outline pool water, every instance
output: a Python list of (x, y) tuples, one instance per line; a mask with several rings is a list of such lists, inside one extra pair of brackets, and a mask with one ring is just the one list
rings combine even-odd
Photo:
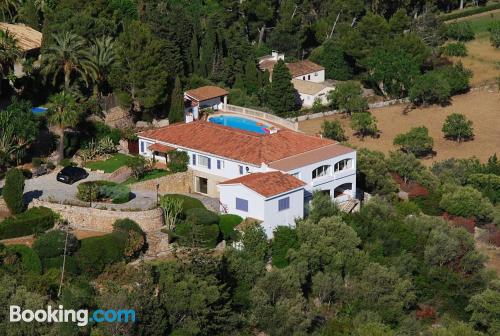
[(31, 110), (33, 114), (41, 114), (46, 112), (47, 110), (47, 108), (43, 107), (33, 107)]
[(220, 115), (222, 116), (209, 117), (209, 122), (230, 127), (241, 129), (243, 130), (261, 134), (266, 134), (270, 133), (270, 126), (253, 120), (237, 116)]

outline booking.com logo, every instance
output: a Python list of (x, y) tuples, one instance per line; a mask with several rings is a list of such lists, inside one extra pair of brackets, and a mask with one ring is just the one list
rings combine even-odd
[(110, 309), (106, 310), (98, 309), (89, 314), (89, 311), (84, 309), (77, 310), (69, 309), (64, 309), (62, 305), (58, 305), (58, 309), (54, 309), (50, 306), (47, 306), (47, 309), (41, 309), (33, 311), (28, 309), (22, 310), (20, 306), (11, 305), (10, 308), (9, 321), (12, 322), (45, 322), (50, 323), (73, 322), (77, 323), (78, 326), (86, 326), (89, 322), (104, 323), (102, 322), (115, 323), (122, 323), (135, 322), (136, 319), (135, 310), (130, 309), (126, 310), (124, 309), (120, 310)]

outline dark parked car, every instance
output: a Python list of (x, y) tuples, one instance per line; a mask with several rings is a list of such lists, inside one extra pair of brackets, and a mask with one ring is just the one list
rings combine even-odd
[(87, 171), (84, 169), (77, 167), (68, 166), (68, 167), (63, 168), (57, 175), (57, 180), (64, 183), (71, 184), (72, 184), (82, 179), (84, 179), (89, 176), (88, 175)]

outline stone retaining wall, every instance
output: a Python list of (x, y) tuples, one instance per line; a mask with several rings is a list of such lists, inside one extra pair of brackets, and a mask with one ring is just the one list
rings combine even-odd
[(149, 232), (159, 230), (163, 225), (163, 215), (161, 209), (156, 209), (140, 211), (121, 211), (105, 210), (87, 207), (81, 207), (73, 205), (68, 205), (39, 200), (35, 199), (30, 203), (29, 207), (37, 207), (41, 206), (49, 208), (60, 215), (64, 219), (68, 221), (74, 229), (85, 230), (90, 230), (106, 232), (111, 232), (113, 229), (112, 225), (116, 220), (128, 218), (138, 223), (144, 232)]
[(136, 183), (131, 185), (131, 191), (151, 191), (156, 192), (156, 186), (159, 185), (159, 193), (163, 194), (168, 193), (191, 193), (193, 190), (192, 185), (193, 179), (193, 175), (192, 171), (188, 170), (189, 171), (169, 175), (158, 178)]

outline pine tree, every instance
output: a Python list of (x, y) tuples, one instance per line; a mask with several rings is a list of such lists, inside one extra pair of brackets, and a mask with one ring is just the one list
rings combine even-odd
[(291, 75), (289, 70), (283, 60), (279, 60), (273, 69), (272, 80), (271, 84), (268, 89), (267, 96), (267, 106), (274, 112), (279, 115), (283, 115), (291, 111), (296, 110), (297, 106), (296, 101), (296, 92), (291, 81)]
[(246, 88), (245, 83), (241, 74), (236, 74), (235, 82), (234, 83), (232, 88), (234, 89), (238, 89), (245, 93), (247, 92)]
[(170, 110), (168, 118), (170, 123), (174, 123), (183, 121), (184, 117), (184, 101), (181, 82), (178, 75), (175, 80), (174, 88), (172, 94), (171, 99)]

